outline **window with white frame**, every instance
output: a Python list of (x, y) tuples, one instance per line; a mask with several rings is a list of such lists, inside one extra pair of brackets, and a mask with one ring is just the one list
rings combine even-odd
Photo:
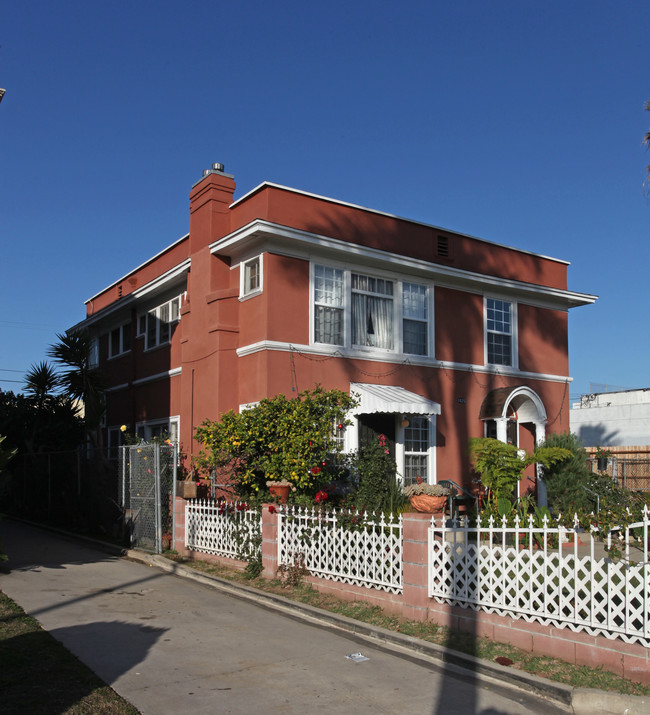
[(98, 367), (99, 363), (99, 342), (97, 337), (91, 337), (89, 347), (88, 361), (88, 365), (89, 369), (94, 369)]
[(486, 298), (486, 328), (487, 364), (514, 366), (513, 328), (513, 321), (514, 307), (511, 302), (493, 298)]
[(358, 346), (371, 346), (392, 351), (394, 343), (393, 316), (393, 282), (382, 278), (352, 273), (351, 278), (352, 313), (352, 344)]
[(426, 286), (405, 282), (402, 286), (403, 326), (403, 353), (422, 355), (428, 355), (428, 298)]
[(427, 484), (429, 476), (429, 430), (430, 422), (427, 417), (410, 415), (404, 419), (409, 424), (404, 427), (404, 485), (413, 484), (420, 479)]
[(172, 442), (178, 442), (179, 430), (179, 417), (143, 422), (136, 425), (136, 434), (138, 438), (147, 442), (154, 441), (163, 441), (168, 440)]
[(180, 306), (182, 296), (178, 296), (150, 310), (145, 314), (138, 316), (138, 337), (145, 337), (145, 351), (161, 345), (167, 344), (171, 338), (173, 324), (180, 320)]
[(328, 266), (313, 265), (313, 342), (350, 347), (369, 348), (420, 355), (429, 355), (429, 310), (430, 291), (426, 285), (369, 275)]
[(344, 345), (344, 272), (339, 269), (316, 265), (314, 269), (314, 336), (315, 342), (338, 345)]
[(244, 297), (262, 292), (262, 259), (260, 255), (243, 263), (242, 267), (241, 284), (240, 294)]
[(131, 350), (131, 323), (127, 322), (117, 327), (110, 331), (109, 336), (109, 344), (108, 348), (109, 358), (115, 357)]
[[(108, 427), (108, 438), (107, 442), (108, 456), (109, 459), (117, 459), (119, 456), (119, 448), (127, 443), (124, 438), (125, 432), (128, 432), (128, 425)], [(121, 428), (125, 426), (125, 430)]]

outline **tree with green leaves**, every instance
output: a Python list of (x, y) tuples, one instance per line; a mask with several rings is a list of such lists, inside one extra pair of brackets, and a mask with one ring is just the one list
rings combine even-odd
[(544, 471), (544, 479), (547, 489), (549, 506), (557, 514), (571, 515), (577, 511), (584, 510), (589, 510), (593, 508), (594, 496), (589, 492), (590, 472), (587, 462), (587, 454), (578, 436), (569, 432), (550, 434), (541, 446), (546, 447), (560, 447), (568, 450), (572, 454), (566, 460), (547, 466)]
[(58, 379), (63, 394), (71, 400), (82, 403), (87, 436), (96, 448), (101, 448), (102, 444), (100, 425), (105, 408), (104, 392), (105, 384), (101, 374), (92, 360), (92, 339), (88, 332), (79, 331), (66, 334), (57, 334), (58, 342), (50, 346), (48, 354), (61, 369)]
[(469, 449), (475, 470), (480, 476), (481, 481), (487, 491), (487, 499), (488, 507), (496, 506), (501, 499), (511, 500), (516, 486), (523, 477), (524, 470), (532, 464), (538, 463), (547, 467), (567, 459), (572, 455), (568, 449), (557, 447), (538, 447), (531, 454), (519, 449), (514, 445), (505, 443), (493, 438), (472, 438), (470, 442)]
[(349, 423), (344, 416), (356, 403), (354, 398), (339, 390), (325, 390), (319, 386), (312, 390), (300, 393), (296, 398), (288, 399), (282, 394), (262, 400), (253, 407), (236, 414), (233, 410), (222, 415), (219, 421), (205, 421), (196, 431), (196, 438), (203, 446), (198, 463), (199, 468), (222, 472), (235, 480), (242, 494), (258, 494), (265, 491), (267, 481), (287, 481), (295, 488), (304, 492), (311, 492), (332, 479), (331, 456), (338, 449), (332, 428), (343, 429)]

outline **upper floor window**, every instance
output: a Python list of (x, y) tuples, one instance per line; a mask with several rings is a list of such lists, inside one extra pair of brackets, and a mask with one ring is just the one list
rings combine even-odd
[(498, 299), (486, 298), (486, 329), (487, 363), (499, 365), (514, 366), (513, 322), (514, 308), (513, 303)]
[(261, 255), (254, 258), (243, 263), (241, 280), (240, 293), (242, 297), (244, 297), (259, 293), (262, 289), (262, 264)]
[(180, 313), (181, 295), (154, 308), (138, 318), (138, 336), (145, 336), (145, 350), (168, 343), (171, 339), (172, 325), (180, 320)]
[(179, 432), (179, 417), (171, 417), (165, 419), (143, 422), (136, 424), (136, 436), (140, 439), (149, 442), (154, 441), (163, 442), (167, 440), (171, 442), (178, 442)]
[(402, 288), (403, 316), (403, 352), (411, 354), (428, 355), (428, 299), (426, 286), (404, 282)]
[(109, 334), (109, 344), (108, 348), (109, 352), (109, 358), (115, 357), (131, 350), (131, 323), (128, 322), (111, 330)]
[(97, 337), (92, 337), (90, 341), (89, 350), (88, 361), (88, 365), (89, 369), (94, 369), (98, 367), (99, 361), (99, 343)]
[(314, 342), (335, 345), (378, 349), (420, 355), (429, 355), (429, 288), (424, 285), (363, 274), (327, 266), (315, 265), (313, 273), (313, 312)]

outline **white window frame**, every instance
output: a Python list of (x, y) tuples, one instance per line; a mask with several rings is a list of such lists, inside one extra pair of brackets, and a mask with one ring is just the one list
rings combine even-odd
[(90, 340), (88, 360), (88, 365), (89, 369), (96, 369), (99, 364), (99, 341), (97, 337), (93, 336)]
[(161, 429), (169, 434), (170, 441), (175, 442), (179, 442), (180, 428), (180, 416), (173, 416), (173, 417), (143, 421), (136, 423), (135, 432), (137, 437), (146, 441), (151, 441), (153, 437), (157, 435)]
[[(366, 268), (345, 266), (327, 262), (318, 261), (310, 263), (310, 344), (314, 346), (327, 346), (333, 349), (342, 348), (359, 353), (371, 352), (387, 355), (402, 355), (420, 359), (434, 359), (433, 332), (434, 315), (433, 311), (434, 287), (432, 283), (415, 278), (398, 276), (380, 271), (370, 271)], [(392, 300), (393, 347), (389, 348), (352, 344), (352, 274), (354, 274), (390, 281), (393, 285), (393, 296), (385, 296)], [(316, 341), (316, 311), (315, 284), (315, 272), (317, 266), (342, 272), (343, 288), (343, 301), (341, 305), (328, 305), (327, 307), (335, 308), (343, 311), (343, 338), (342, 343)], [(425, 322), (427, 331), (426, 340), (426, 354), (405, 353), (403, 336), (404, 322), (407, 318), (404, 313), (403, 287), (405, 283), (424, 287), (426, 291), (426, 318)]]
[[(170, 343), (173, 331), (172, 326), (180, 321), (180, 310), (183, 294), (181, 294), (152, 308), (145, 312), (138, 315), (137, 320), (137, 332), (136, 337), (145, 339), (145, 352)], [(149, 323), (150, 319), (155, 321), (154, 327), (155, 333), (154, 339), (150, 344), (149, 335)], [(160, 316), (165, 314), (168, 314), (164, 326)]]
[[(247, 299), (260, 294), (263, 292), (263, 254), (260, 254), (240, 263), (240, 299)], [(257, 263), (256, 285), (249, 285), (250, 277), (250, 269)]]
[[(111, 426), (107, 428), (107, 455), (109, 459), (117, 459), (119, 456), (119, 448), (125, 445), (123, 438), (124, 432), (129, 432), (129, 425)], [(122, 430), (122, 426), (126, 426), (126, 430)]]
[[(406, 414), (402, 416), (397, 415), (396, 436), (396, 447), (395, 447), (400, 483), (404, 485), (406, 470), (406, 459), (408, 455), (426, 455), (426, 464), (427, 470), (426, 483), (433, 484), (437, 483), (436, 466), (436, 452), (435, 448), (436, 422), (436, 415)], [(425, 420), (428, 425), (428, 446), (426, 452), (407, 452), (405, 442), (405, 434), (408, 427), (404, 424), (405, 420), (421, 419)]]
[[(108, 332), (108, 358), (111, 359), (125, 354), (131, 351), (132, 348), (131, 343), (131, 334), (132, 326), (131, 321), (129, 321), (116, 326)], [(112, 335), (117, 329), (119, 332), (119, 343), (117, 352), (113, 352), (113, 339)], [(129, 343), (129, 348), (124, 348), (125, 339), (125, 333), (128, 333)]]
[[(518, 365), (518, 353), (517, 346), (518, 342), (517, 329), (517, 303), (511, 299), (506, 297), (495, 295), (486, 295), (484, 298), (484, 314), (483, 318), (484, 326), (484, 364), (496, 367), (514, 368), (517, 369)], [(488, 330), (488, 300), (498, 301), (509, 304), (510, 308), (510, 333), (496, 330)], [(511, 357), (511, 364), (491, 362), (489, 358), (489, 350), (488, 343), (490, 334), (499, 335), (507, 335), (510, 337)]]

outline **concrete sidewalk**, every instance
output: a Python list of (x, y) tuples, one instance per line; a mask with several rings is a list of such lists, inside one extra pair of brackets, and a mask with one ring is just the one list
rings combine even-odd
[[(558, 712), (649, 713), (650, 700), (574, 689), (450, 651), (434, 645), (201, 574), (160, 557), (129, 551), (130, 560), (18, 522), (0, 521), (1, 540), (10, 556), (9, 573), (0, 576), (0, 588), (143, 713), (210, 712), (325, 712), (434, 713), (548, 713)], [(344, 656), (361, 651), (369, 660), (355, 663)]]

